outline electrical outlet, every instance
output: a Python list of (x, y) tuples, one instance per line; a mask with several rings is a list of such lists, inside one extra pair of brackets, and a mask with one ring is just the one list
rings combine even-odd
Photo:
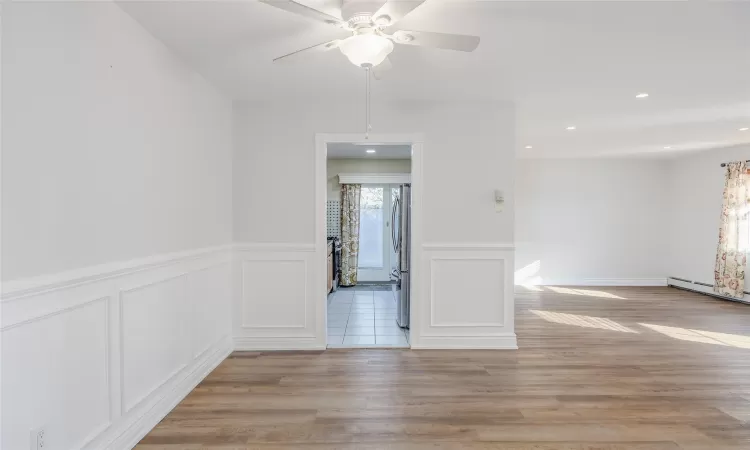
[(42, 427), (38, 428), (30, 430), (30, 450), (43, 450), (47, 448), (46, 443), (46, 430)]

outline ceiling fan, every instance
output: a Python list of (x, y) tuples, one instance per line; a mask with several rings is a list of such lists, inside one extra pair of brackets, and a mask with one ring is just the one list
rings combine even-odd
[(352, 33), (349, 37), (334, 40), (311, 46), (274, 59), (273, 62), (292, 59), (297, 56), (315, 52), (323, 52), (337, 48), (355, 65), (373, 70), (374, 78), (380, 78), (382, 71), (390, 69), (391, 65), (388, 55), (394, 50), (394, 44), (401, 44), (470, 52), (477, 48), (481, 38), (474, 36), (400, 29), (395, 24), (427, 0), (333, 0), (339, 3), (336, 16), (292, 0), (259, 0), (263, 3), (337, 27)]

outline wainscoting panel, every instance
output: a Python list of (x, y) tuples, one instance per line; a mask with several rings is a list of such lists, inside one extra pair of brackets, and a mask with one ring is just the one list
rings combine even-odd
[(126, 413), (187, 366), (191, 359), (189, 333), (191, 306), (188, 302), (186, 286), (188, 274), (162, 280), (122, 292), (120, 297), (121, 323), (121, 356), (122, 412)]
[(315, 285), (313, 259), (315, 255), (313, 245), (299, 244), (238, 244), (236, 254), (234, 289), (234, 335), (236, 348), (244, 350), (262, 350), (318, 348), (316, 341), (315, 298), (314, 291)]
[(282, 329), (299, 328), (304, 329), (306, 325), (306, 282), (307, 264), (304, 258), (300, 259), (280, 260), (273, 259), (263, 260), (248, 260), (242, 261), (242, 328), (267, 328)]
[(187, 278), (187, 294), (190, 304), (194, 308), (192, 316), (193, 321), (188, 336), (191, 340), (192, 358), (198, 358), (210, 349), (214, 344), (227, 335), (227, 330), (231, 330), (231, 261), (197, 271)]
[[(505, 261), (502, 257), (432, 257), (431, 262), (430, 273), (432, 284), (430, 292), (431, 327), (474, 327), (478, 326), (505, 327), (503, 306)], [(455, 280), (465, 280), (465, 283), (456, 283)], [(487, 297), (498, 301), (486, 301)]]
[(130, 449), (144, 435), (215, 366), (231, 352), (230, 306), (231, 246), (224, 246), (150, 257), (139, 260), (121, 262), (5, 284), (2, 296), (2, 337), (3, 353), (2, 402), (3, 422), (2, 449), (29, 449), (29, 430), (44, 427), (49, 448), (70, 449)]
[(109, 396), (107, 320), (109, 297), (102, 297), (74, 308), (3, 330), (2, 375), (3, 449), (29, 449), (29, 429), (39, 426), (48, 427), (54, 441), (68, 444), (59, 448), (80, 448), (110, 424)]
[(412, 348), (487, 348), (510, 349), (517, 348), (514, 330), (513, 269), (514, 247), (509, 244), (446, 243), (442, 244), (427, 244), (423, 246), (423, 265), (425, 269), (422, 284), (425, 301), (421, 308), (412, 309), (412, 314), (418, 314), (421, 321), (420, 334), (412, 343)]

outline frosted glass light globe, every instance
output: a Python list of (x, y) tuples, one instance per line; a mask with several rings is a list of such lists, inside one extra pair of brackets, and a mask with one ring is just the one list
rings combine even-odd
[(361, 67), (370, 66), (374, 67), (383, 62), (388, 55), (392, 52), (394, 46), (390, 39), (374, 34), (360, 34), (349, 37), (338, 46), (342, 53), (354, 64)]

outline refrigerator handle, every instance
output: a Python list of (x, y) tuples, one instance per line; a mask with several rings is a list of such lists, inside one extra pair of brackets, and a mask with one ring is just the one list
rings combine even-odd
[(399, 200), (400, 199), (396, 198), (392, 208), (392, 221), (391, 219), (392, 242), (393, 248), (395, 253), (398, 253), (398, 231), (395, 226), (396, 218), (397, 213), (399, 204)]

